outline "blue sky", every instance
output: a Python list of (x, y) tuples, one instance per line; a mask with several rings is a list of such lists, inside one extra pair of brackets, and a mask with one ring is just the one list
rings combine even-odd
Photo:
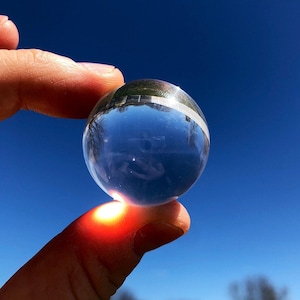
[[(16, 0), (10, 0), (0, 4), (0, 13), (9, 15), (20, 28), (20, 48), (40, 48), (71, 57), (78, 61), (94, 61), (114, 64), (122, 70), (127, 81), (142, 78), (156, 78), (166, 80), (181, 86), (198, 102), (207, 119), (211, 135), (211, 151), (207, 167), (199, 181), (181, 200), (191, 214), (192, 228), (186, 236), (171, 244), (147, 255), (125, 284), (140, 300), (217, 300), (228, 299), (228, 284), (252, 275), (264, 274), (277, 286), (287, 286), (291, 300), (300, 298), (299, 280), (300, 276), (300, 200), (299, 119), (300, 99), (300, 2), (296, 0), (226, 0), (212, 0), (109, 1), (93, 0), (79, 1), (61, 0), (27, 1), (23, 4)], [(29, 112), (21, 112), (0, 124), (0, 167), (2, 174), (0, 184), (0, 285), (49, 240), (83, 212), (109, 199), (92, 180), (83, 161), (81, 142), (85, 121), (56, 119)]]

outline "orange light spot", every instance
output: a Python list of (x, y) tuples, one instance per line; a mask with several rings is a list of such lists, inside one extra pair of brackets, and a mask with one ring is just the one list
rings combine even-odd
[(112, 225), (122, 218), (126, 210), (126, 204), (118, 201), (114, 201), (103, 205), (96, 209), (94, 213), (94, 218), (99, 222), (103, 223), (107, 225)]

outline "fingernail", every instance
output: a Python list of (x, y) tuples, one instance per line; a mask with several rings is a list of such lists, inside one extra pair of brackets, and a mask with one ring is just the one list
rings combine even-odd
[(0, 25), (1, 25), (8, 21), (8, 16), (4, 15), (0, 15)]
[(79, 64), (85, 68), (91, 71), (99, 74), (110, 73), (116, 69), (116, 67), (112, 65), (102, 64), (94, 63), (80, 62)]
[(155, 223), (151, 223), (146, 225), (137, 231), (134, 240), (134, 249), (137, 255), (142, 255), (148, 251), (153, 250), (178, 238), (184, 234), (184, 231), (180, 228), (170, 224), (159, 222)]

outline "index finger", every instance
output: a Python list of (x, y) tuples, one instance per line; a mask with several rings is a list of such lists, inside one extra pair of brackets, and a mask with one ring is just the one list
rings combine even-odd
[(57, 117), (74, 118), (86, 118), (97, 101), (104, 95), (112, 90), (116, 89), (124, 83), (122, 72), (113, 66), (108, 65), (84, 63), (77, 63), (68, 58), (44, 51), (35, 49), (29, 49), (27, 50), (0, 50), (0, 120), (9, 117), (20, 109), (24, 109), (31, 110), (48, 115)]

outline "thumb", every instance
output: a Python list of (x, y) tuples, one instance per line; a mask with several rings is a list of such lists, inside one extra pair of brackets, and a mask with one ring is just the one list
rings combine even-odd
[(152, 250), (176, 239), (188, 230), (190, 223), (189, 215), (185, 209), (179, 202), (175, 201), (156, 207), (144, 207), (130, 206), (114, 201), (93, 209), (75, 221), (51, 241), (34, 257), (9, 280), (0, 291), (0, 299), (25, 299), (38, 300), (49, 299), (65, 300), (78, 299), (109, 299), (138, 263), (145, 252)]

